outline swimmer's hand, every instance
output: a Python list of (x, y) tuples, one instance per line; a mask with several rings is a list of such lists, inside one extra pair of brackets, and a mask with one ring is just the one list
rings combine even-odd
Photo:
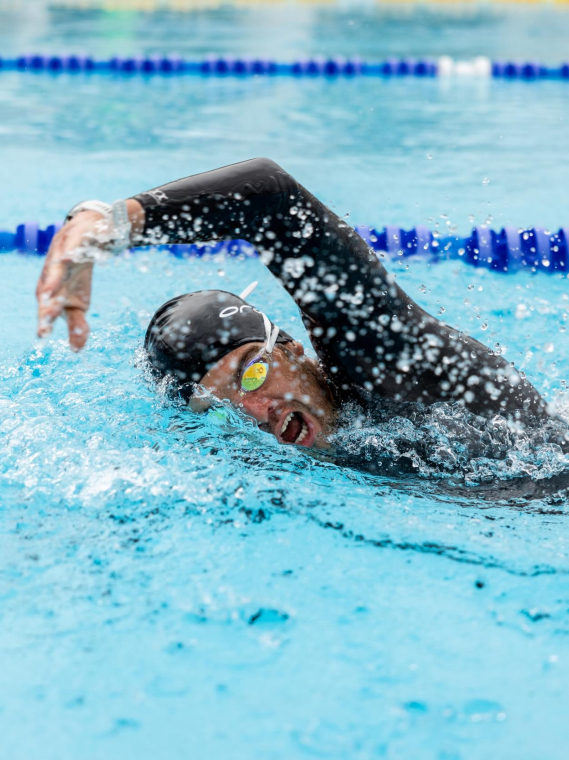
[[(70, 348), (77, 351), (83, 348), (88, 338), (89, 328), (85, 315), (90, 304), (93, 266), (98, 254), (104, 255), (105, 247), (108, 240), (105, 229), (106, 222), (103, 215), (95, 211), (85, 210), (80, 212), (62, 227), (54, 237), (48, 252), (36, 290), (38, 305), (38, 337), (45, 338), (51, 334), (54, 322), (62, 315), (67, 321)], [(136, 201), (128, 200), (127, 207), (129, 218), (135, 231), (139, 230), (144, 221), (144, 213), (140, 204)]]
[(103, 217), (100, 213), (92, 211), (82, 211), (67, 223), (63, 227), (54, 237), (48, 252), (36, 291), (38, 303), (38, 337), (45, 338), (51, 334), (55, 320), (63, 315), (67, 322), (71, 349), (80, 350), (84, 346), (88, 338), (89, 330), (85, 315), (90, 303), (93, 261), (89, 261), (83, 253), (87, 244), (93, 245), (96, 237), (97, 224), (102, 223)]

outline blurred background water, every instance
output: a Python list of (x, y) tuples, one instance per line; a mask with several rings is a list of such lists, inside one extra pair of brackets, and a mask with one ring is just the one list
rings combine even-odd
[[(569, 733), (566, 722), (569, 614), (567, 498), (563, 495), (495, 502), (468, 492), (452, 495), (424, 468), (408, 479), (373, 477), (281, 445), (235, 414), (226, 423), (195, 417), (155, 393), (145, 380), (139, 349), (150, 315), (165, 299), (196, 288), (220, 287), (238, 292), (254, 279), (262, 281), (253, 301), (293, 335), (306, 338), (296, 308), (257, 261), (177, 260), (162, 253), (146, 252), (112, 261), (96, 272), (89, 347), (79, 356), (67, 351), (62, 325), (45, 345), (36, 343), (33, 290), (42, 261), (13, 253), (0, 255), (1, 370), (0, 621), (0, 721), (3, 755), (13, 760), (64, 760), (110, 758), (388, 758), (424, 760), (564, 760)], [(178, 177), (259, 155), (272, 157), (352, 223), (417, 225), (465, 232), (475, 223), (560, 226), (566, 223), (568, 86), (563, 83), (382, 80), (325, 81), (133, 78), (2, 73), (0, 77), (0, 161), (3, 183), (0, 229), (10, 229), (25, 219), (55, 222), (78, 200), (93, 197), (114, 200)], [(2, 53), (79, 51), (102, 56), (173, 51), (195, 58), (211, 53), (266, 55), (286, 61), (303, 55), (354, 54), (377, 60), (388, 55), (523, 58), (557, 63), (565, 57), (568, 16), (551, 8), (472, 6), (461, 15), (449, 8), (280, 6), (155, 15), (63, 10), (32, 4), (0, 8)], [(565, 334), (569, 295), (565, 276), (504, 275), (412, 259), (390, 265), (400, 282), (421, 305), (494, 348), (497, 342), (549, 400), (560, 403), (569, 364)], [(567, 467), (562, 455), (545, 446), (511, 451), (508, 474), (538, 479)]]

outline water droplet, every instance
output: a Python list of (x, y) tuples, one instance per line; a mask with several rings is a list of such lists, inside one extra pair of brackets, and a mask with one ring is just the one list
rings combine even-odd
[(484, 185), (488, 185), (490, 181), (489, 178), (485, 177), (482, 181), (483, 186)]

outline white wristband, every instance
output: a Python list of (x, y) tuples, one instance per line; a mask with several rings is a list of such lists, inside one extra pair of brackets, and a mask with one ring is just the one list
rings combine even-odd
[(89, 201), (84, 201), (77, 204), (69, 211), (65, 219), (65, 224), (72, 219), (80, 212), (86, 210), (98, 212), (106, 218), (110, 218), (112, 211), (112, 206), (105, 202), (97, 200), (87, 200)]

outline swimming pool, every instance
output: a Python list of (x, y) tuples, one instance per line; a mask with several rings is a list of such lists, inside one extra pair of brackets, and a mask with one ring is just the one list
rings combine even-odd
[[(48, 344), (35, 344), (33, 292), (41, 261), (15, 254), (0, 255), (2, 335), (0, 554), (0, 720), (3, 754), (12, 760), (98, 758), (395, 758), (399, 760), (560, 759), (566, 756), (569, 608), (567, 501), (561, 498), (499, 502), (447, 491), (427, 460), (412, 479), (379, 478), (312, 458), (259, 432), (235, 414), (228, 425), (205, 422), (158, 397), (145, 381), (138, 350), (152, 311), (167, 298), (196, 288), (221, 287), (237, 291), (259, 278), (254, 302), (293, 335), (305, 336), (297, 312), (257, 260), (181, 261), (157, 251), (116, 259), (97, 271), (89, 347), (79, 357), (66, 350), (62, 327)], [(123, 197), (176, 177), (257, 155), (269, 155), (355, 224), (420, 224), (465, 232), (475, 223), (558, 226), (566, 222), (568, 94), (565, 84), (512, 82), (153, 80), (1, 74), (0, 156), (6, 180), (0, 229), (29, 218), (51, 223), (82, 197)], [(14, 33), (0, 32), (6, 50), (82, 48), (101, 55), (152, 49), (170, 52), (268, 52), (285, 60), (301, 53), (386, 54), (518, 55), (557, 62), (563, 58), (568, 16), (550, 11), (480, 10), (466, 21), (425, 11), (290, 9), (152, 16), (49, 11), (42, 6), (33, 24), (11, 12)], [(569, 296), (565, 277), (520, 273), (504, 276), (459, 265), (412, 260), (391, 265), (402, 285), (425, 307), (495, 348), (497, 342), (550, 400), (563, 388), (569, 364), (565, 343)], [(534, 480), (568, 466), (555, 452), (520, 448), (500, 464), (477, 460), (478, 476), (529, 474)], [(392, 440), (369, 431), (378, 452)], [(454, 476), (473, 472), (459, 462)], [(452, 435), (439, 449), (452, 450)], [(275, 20), (284, 30), (275, 41)]]

